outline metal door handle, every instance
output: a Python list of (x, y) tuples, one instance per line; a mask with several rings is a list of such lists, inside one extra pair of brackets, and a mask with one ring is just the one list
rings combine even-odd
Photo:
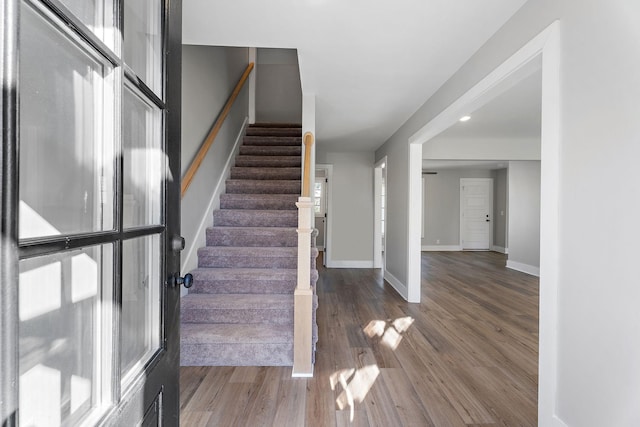
[(177, 286), (184, 285), (185, 288), (189, 288), (192, 287), (193, 283), (193, 278), (192, 274), (188, 273), (184, 277), (180, 277), (179, 274), (176, 273), (169, 277), (168, 284), (173, 287)]

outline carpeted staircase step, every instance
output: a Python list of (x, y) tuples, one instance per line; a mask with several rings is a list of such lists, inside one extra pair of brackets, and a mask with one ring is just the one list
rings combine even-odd
[(290, 123), (268, 122), (256, 122), (258, 123), (251, 124), (250, 123), (249, 128), (255, 128), (253, 127), (264, 128), (296, 128), (301, 130), (302, 126), (300, 123)]
[(245, 193), (252, 194), (294, 194), (299, 195), (301, 191), (301, 181), (297, 180), (236, 180), (230, 179), (226, 181), (226, 192), (232, 194), (241, 194)]
[[(297, 269), (249, 268), (200, 268), (192, 271), (194, 279), (194, 285), (190, 290), (190, 294), (194, 293), (211, 294), (240, 294), (244, 293), (251, 294), (293, 294), (297, 284)], [(318, 279), (318, 270), (311, 270), (310, 286), (314, 286)]]
[[(198, 268), (204, 268), (208, 267), (217, 268), (278, 268), (293, 269), (297, 268), (297, 247), (212, 247), (209, 246), (198, 249)], [(318, 252), (317, 248), (311, 248), (311, 268), (315, 269)]]
[(249, 155), (256, 156), (254, 155), (267, 156), (301, 156), (302, 150), (301, 145), (291, 146), (263, 146), (245, 145), (241, 145), (239, 151), (239, 155)]
[(211, 324), (183, 323), (181, 331), (181, 366), (291, 366), (293, 362), (293, 326), (287, 325), (225, 324)]
[[(198, 268), (193, 271), (194, 285), (181, 302), (181, 366), (291, 366), (293, 362), (293, 334), (294, 292), (297, 285), (298, 241), (297, 225), (298, 219), (296, 203), (301, 191), (301, 174), (302, 130), (300, 125), (257, 124), (249, 127), (220, 201), (220, 209), (213, 213), (213, 226), (207, 229), (207, 246), (198, 250)], [(311, 268), (309, 284), (314, 291), (318, 276), (316, 267), (317, 249), (312, 247), (310, 259)], [(318, 334), (316, 320), (317, 296), (313, 296), (312, 339), (314, 350)]]
[(302, 137), (299, 133), (297, 136), (283, 136), (261, 135), (245, 136), (243, 139), (243, 146), (263, 146), (267, 147), (280, 146), (293, 146), (297, 147), (301, 146), (302, 142)]
[(296, 204), (299, 194), (222, 194), (220, 197), (220, 209), (266, 209), (289, 210), (297, 210)]
[(213, 226), (219, 226), (242, 227), (297, 227), (298, 223), (298, 212), (291, 210), (251, 210), (241, 209), (239, 210), (225, 209), (213, 211)]
[(231, 167), (230, 179), (273, 180), (301, 180), (301, 169), (299, 165), (298, 167), (282, 167), (278, 168), (260, 167)]
[(255, 294), (189, 294), (181, 298), (181, 319), (183, 323), (229, 323), (238, 324), (242, 323), (249, 324), (253, 323), (287, 325), (293, 325), (294, 296), (282, 294), (259, 295)]
[(207, 229), (206, 234), (206, 241), (208, 246), (225, 246), (248, 247), (254, 246), (261, 247), (293, 247), (297, 246), (297, 242), (298, 234), (295, 227), (227, 227), (229, 226), (219, 227), (215, 226)]
[(268, 167), (272, 168), (289, 167), (301, 167), (301, 156), (266, 156), (240, 155), (237, 156), (235, 165), (238, 167)]
[(295, 128), (289, 127), (282, 128), (266, 127), (251, 126), (247, 128), (246, 133), (247, 136), (287, 136), (302, 137), (302, 129), (299, 127)]

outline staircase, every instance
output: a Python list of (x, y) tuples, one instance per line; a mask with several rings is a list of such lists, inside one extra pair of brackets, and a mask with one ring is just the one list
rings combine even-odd
[[(248, 127), (224, 194), (220, 197), (220, 209), (213, 213), (213, 226), (207, 230), (206, 240), (207, 246), (198, 250), (198, 268), (193, 271), (194, 285), (181, 302), (181, 366), (291, 366), (293, 362), (293, 332), (294, 292), (297, 281), (297, 208), (295, 204), (301, 192), (301, 126), (265, 124)], [(311, 248), (311, 285), (314, 290), (318, 275), (315, 265), (318, 250)], [(315, 318), (316, 297), (314, 299), (313, 344), (318, 340)]]

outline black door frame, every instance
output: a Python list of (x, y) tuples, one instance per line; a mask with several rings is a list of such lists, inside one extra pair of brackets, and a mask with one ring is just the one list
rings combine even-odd
[[(179, 273), (180, 263), (179, 251), (175, 250), (174, 239), (180, 232), (180, 185), (181, 163), (180, 159), (182, 10), (181, 0), (160, 0), (164, 11), (163, 27), (165, 34), (163, 47), (164, 53), (165, 99), (164, 103), (165, 143), (169, 174), (165, 182), (165, 205), (163, 209), (164, 225), (123, 231), (121, 227), (114, 231), (19, 242), (18, 223), (19, 189), (19, 43), (18, 39), (20, 0), (3, 0), (0, 4), (0, 20), (2, 27), (0, 34), (0, 80), (2, 84), (2, 96), (0, 112), (2, 130), (0, 158), (1, 180), (0, 211), (0, 421), (3, 427), (16, 426), (18, 421), (19, 371), (18, 344), (18, 260), (34, 256), (162, 232), (165, 249), (164, 272), (170, 272), (170, 276)], [(180, 289), (169, 284), (162, 290), (162, 335), (161, 350), (149, 363), (144, 376), (151, 367), (163, 371), (162, 379), (157, 375), (150, 377), (149, 384), (145, 384), (143, 399), (146, 408), (154, 403), (156, 396), (147, 395), (147, 389), (160, 389), (169, 399), (163, 398), (164, 409), (159, 420), (162, 424), (179, 425), (179, 311)], [(64, 17), (65, 7), (57, 0), (42, 0), (46, 5), (72, 27), (78, 23)], [(117, 66), (122, 64), (104, 49), (96, 37), (90, 34), (83, 38)], [(105, 415), (100, 424), (110, 424), (109, 415), (121, 410), (127, 402), (122, 402)], [(116, 198), (115, 217), (118, 224), (122, 225), (121, 203)], [(121, 22), (122, 0), (114, 0), (114, 9)], [(147, 94), (154, 94), (142, 82), (138, 82), (137, 87)], [(114, 393), (120, 393), (119, 387), (114, 387)], [(120, 161), (116, 167), (121, 171)], [(173, 234), (167, 235), (165, 228)]]

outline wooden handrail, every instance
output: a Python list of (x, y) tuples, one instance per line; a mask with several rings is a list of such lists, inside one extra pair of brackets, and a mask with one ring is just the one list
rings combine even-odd
[(181, 197), (184, 197), (185, 194), (196, 174), (207, 153), (214, 141), (235, 100), (239, 94), (254, 67), (254, 63), (252, 62), (247, 65), (245, 70), (228, 99), (221, 112), (199, 150), (182, 179), (181, 184)]
[(312, 132), (306, 132), (303, 139), (304, 140), (305, 152), (304, 162), (303, 169), (303, 180), (302, 197), (310, 197), (310, 172), (311, 148), (314, 142), (314, 138)]

